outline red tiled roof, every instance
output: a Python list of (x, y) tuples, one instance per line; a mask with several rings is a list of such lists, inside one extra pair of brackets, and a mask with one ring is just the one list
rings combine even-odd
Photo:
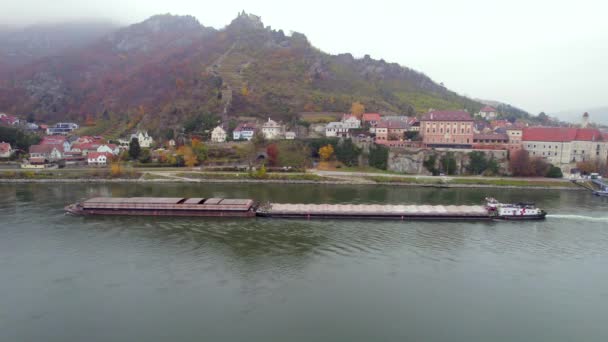
[(364, 122), (375, 121), (380, 121), (381, 119), (381, 117), (379, 113), (364, 113), (362, 117), (362, 119)]
[(29, 149), (29, 153), (51, 153), (56, 147), (58, 150), (58, 146), (54, 145), (44, 144), (45, 145), (41, 144), (37, 145), (31, 145)]
[(82, 151), (88, 150), (89, 151), (93, 151), (98, 149), (101, 144), (97, 143), (83, 143), (79, 144), (75, 144), (72, 148), (75, 149), (79, 149)]
[(66, 141), (66, 137), (64, 136), (60, 136), (54, 135), (52, 136), (45, 136), (40, 143), (41, 144), (62, 144)]
[(495, 112), (498, 111), (494, 108), (490, 106), (486, 106), (479, 111), (481, 112)]
[(560, 142), (583, 141), (603, 141), (604, 138), (599, 130), (595, 129), (570, 128), (556, 127), (529, 127), (523, 129), (523, 141), (537, 141)]
[(470, 114), (465, 111), (433, 111), (424, 115), (421, 121), (473, 121)]
[(0, 143), (0, 152), (2, 153), (6, 153), (10, 151), (11, 149), (11, 145), (8, 143)]
[(597, 129), (587, 128), (581, 128), (577, 130), (577, 133), (575, 139), (577, 141), (604, 141), (602, 132)]
[(255, 125), (250, 123), (241, 123), (236, 127), (234, 131), (254, 131), (255, 129)]
[(494, 120), (490, 122), (491, 127), (505, 127), (509, 125), (510, 123), (509, 121), (505, 120)]
[(87, 159), (96, 159), (101, 156), (106, 156), (107, 159), (111, 158), (112, 155), (110, 153), (104, 152), (91, 152), (87, 154)]
[(406, 122), (400, 121), (381, 121), (377, 124), (376, 128), (398, 129), (406, 129), (408, 126)]

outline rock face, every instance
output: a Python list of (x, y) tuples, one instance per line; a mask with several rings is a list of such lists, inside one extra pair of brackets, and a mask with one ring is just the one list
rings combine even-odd
[[(423, 165), (424, 161), (435, 154), (438, 165), (441, 157), (451, 152), (457, 164), (457, 175), (465, 174), (469, 161), (469, 150), (455, 151), (445, 151), (430, 149), (419, 149), (415, 150), (396, 149), (389, 152), (388, 170), (401, 173), (412, 174), (430, 175), (431, 174)], [(507, 173), (508, 169), (507, 151), (497, 150), (483, 151), (488, 159), (493, 158), (500, 164), (500, 173)]]

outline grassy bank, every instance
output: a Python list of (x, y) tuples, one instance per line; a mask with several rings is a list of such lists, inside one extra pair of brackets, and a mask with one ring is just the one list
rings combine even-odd
[(65, 179), (69, 180), (86, 179), (136, 179), (141, 177), (142, 173), (132, 170), (130, 170), (112, 174), (109, 169), (91, 169), (86, 171), (78, 170), (55, 170), (35, 171), (31, 170), (25, 171), (6, 171), (0, 172), (0, 179), (26, 179), (31, 180), (42, 179), (40, 180), (53, 179), (58, 180)]
[(456, 186), (461, 185), (477, 185), (503, 187), (529, 187), (552, 188), (570, 188), (575, 189), (578, 187), (570, 182), (564, 181), (525, 180), (503, 178), (493, 179), (483, 179), (473, 178), (469, 179), (465, 178), (456, 178), (452, 179), (439, 177), (435, 178), (398, 177), (373, 176), (364, 178), (379, 183), (411, 184), (418, 185)]
[(268, 173), (262, 177), (255, 174), (233, 172), (235, 173), (178, 173), (174, 176), (185, 178), (196, 179), (201, 179), (220, 180), (224, 179), (229, 180), (237, 180), (241, 179), (246, 180), (275, 180), (294, 181), (298, 180), (313, 181), (328, 181), (333, 179), (313, 174), (300, 174), (278, 173)]

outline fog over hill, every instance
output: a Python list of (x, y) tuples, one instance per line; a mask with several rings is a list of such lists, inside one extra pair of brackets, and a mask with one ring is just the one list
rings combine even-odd
[(549, 115), (557, 118), (561, 120), (577, 124), (581, 122), (582, 115), (586, 112), (590, 114), (590, 122), (604, 125), (608, 125), (608, 106), (603, 107), (599, 107), (584, 109), (574, 110), (570, 110), (562, 111), (554, 113), (548, 113)]
[(0, 64), (12, 68), (30, 63), (43, 57), (67, 54), (70, 49), (79, 48), (84, 46), (118, 28), (117, 24), (108, 20), (81, 20), (61, 23), (45, 24), (40, 24), (19, 28), (6, 26), (4, 27), (0, 26)]

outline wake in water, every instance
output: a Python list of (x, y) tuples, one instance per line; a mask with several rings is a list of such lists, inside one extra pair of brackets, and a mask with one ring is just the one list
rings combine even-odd
[(581, 221), (600, 222), (608, 222), (608, 217), (595, 217), (580, 215), (547, 215), (546, 218), (549, 219), (562, 219), (577, 220)]

